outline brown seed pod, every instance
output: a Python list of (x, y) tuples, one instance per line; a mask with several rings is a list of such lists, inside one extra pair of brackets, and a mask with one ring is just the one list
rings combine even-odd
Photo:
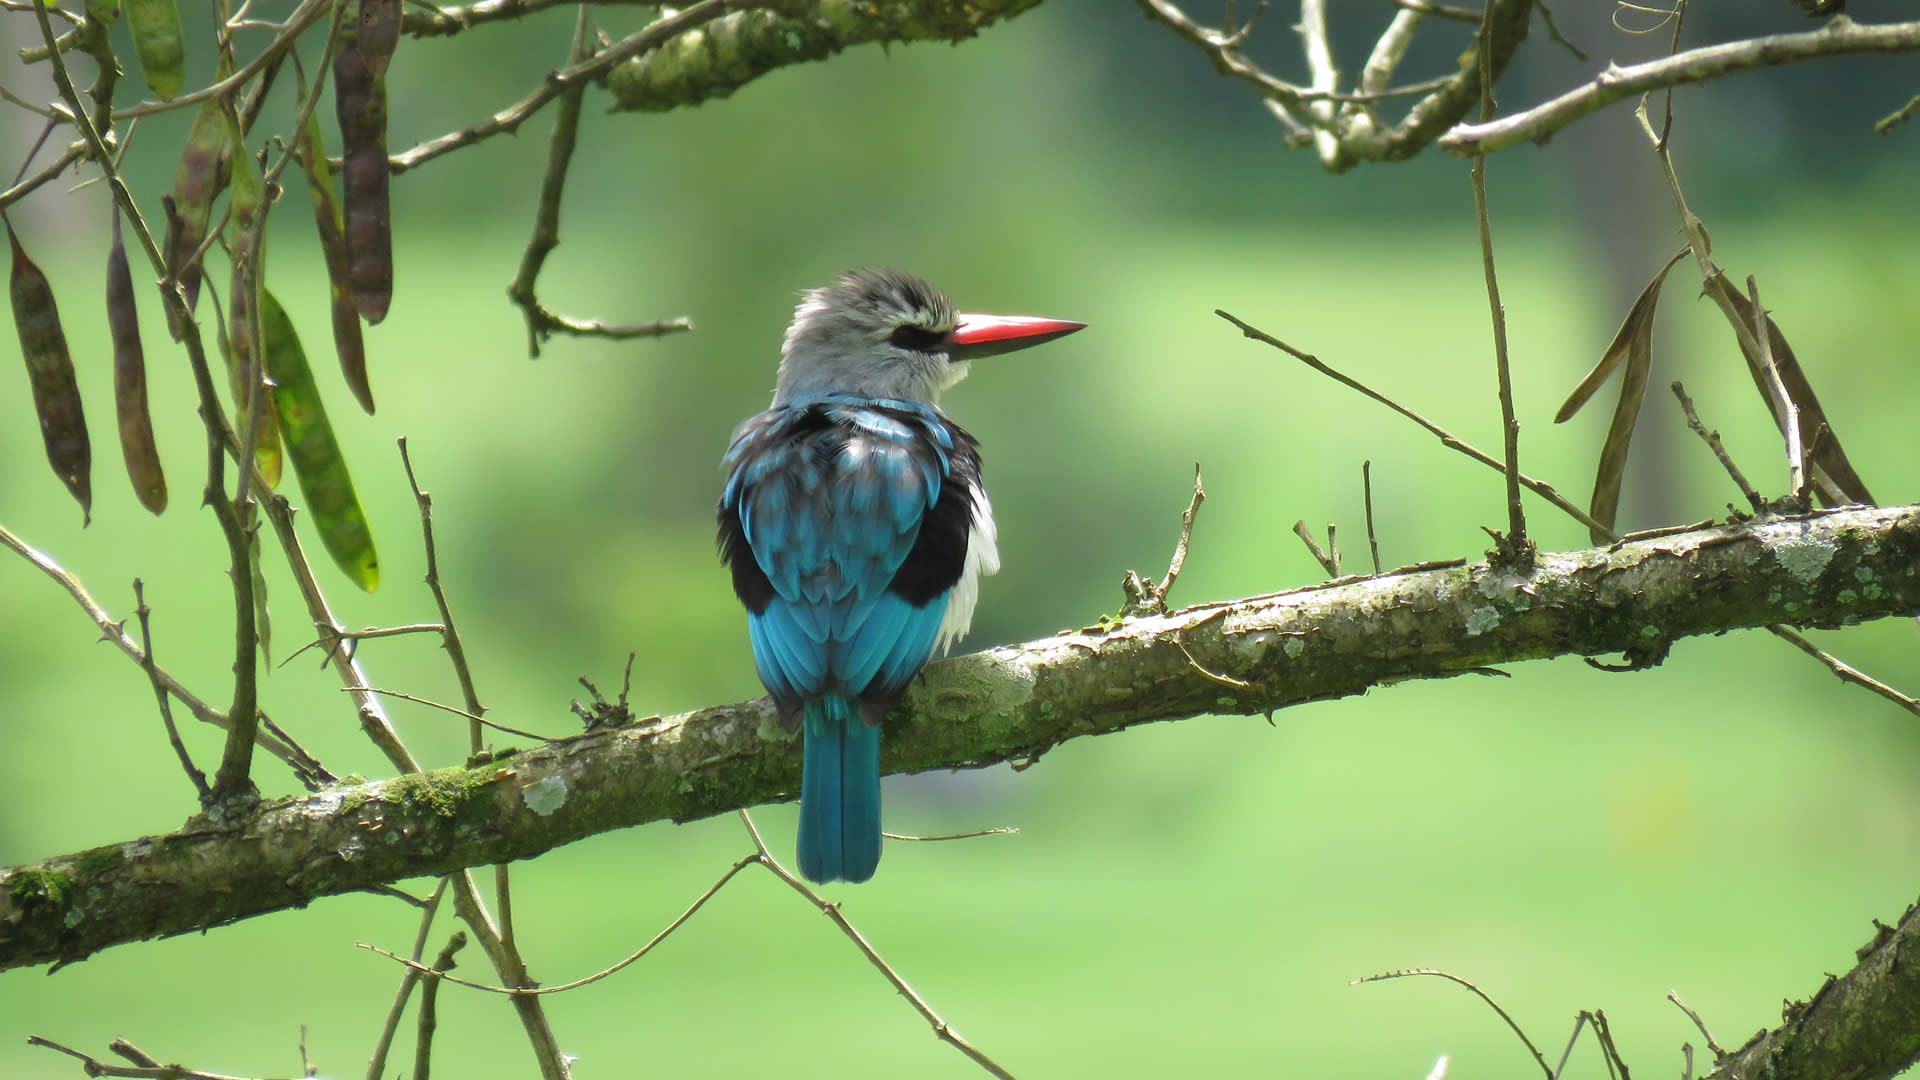
[(6, 225), (12, 252), (10, 295), (15, 322), (50, 465), (82, 507), (84, 523), (90, 523), (90, 444), (74, 369), (51, 286), (45, 275), (27, 255), (8, 221)]
[(121, 219), (117, 204), (113, 214), (112, 243), (108, 259), (106, 291), (107, 317), (113, 343), (117, 424), (128, 474), (138, 498), (152, 513), (161, 514), (167, 506), (168, 493), (151, 422), (143, 348), (140, 339), (136, 301), (122, 234)]

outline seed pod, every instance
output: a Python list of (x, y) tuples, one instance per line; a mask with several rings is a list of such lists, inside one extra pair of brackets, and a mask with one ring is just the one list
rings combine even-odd
[[(168, 207), (165, 249), (168, 270), (183, 287), (190, 312), (196, 306), (204, 268), (199, 262), (189, 262), (205, 238), (210, 221), (212, 201), (228, 182), (229, 128), (219, 100), (210, 100), (201, 106), (188, 135), (176, 170), (174, 187)], [(186, 329), (177, 325), (170, 304), (167, 310), (170, 334), (178, 342)]]
[[(352, 292), (360, 313), (370, 323), (378, 323), (386, 316), (391, 301), (393, 277), (389, 191), (390, 174), (386, 148), (387, 94), (383, 77), (356, 38), (344, 35), (334, 63), (337, 120), (342, 134), (345, 226)], [(357, 20), (350, 14), (345, 25), (353, 26)]]
[(358, 308), (353, 298), (341, 206), (332, 184), (318, 112), (311, 113), (298, 148), (298, 158), (304, 170), (329, 278), (333, 337), (343, 376), (362, 408), (371, 415), (375, 410), (366, 368), (366, 358)]
[[(259, 354), (254, 337), (249, 270), (262, 281), (260, 288), (264, 294), (264, 233), (256, 246), (253, 228), (264, 201), (264, 184), (253, 159), (242, 150), (233, 157), (229, 248), (233, 267), (228, 307), (229, 329), (228, 369), (236, 411), (235, 429), (243, 429), (250, 413), (251, 391), (260, 385)], [(260, 411), (254, 439), (255, 459), (269, 485), (277, 487), (283, 471), (278, 427), (273, 415), (274, 400), (269, 395)], [(237, 116), (229, 109), (225, 114), (232, 146), (244, 148)]]
[(7, 221), (12, 257), (10, 292), (13, 313), (49, 463), (83, 509), (83, 523), (90, 523), (90, 444), (75, 373), (50, 283), (40, 269), (29, 259)]
[(168, 101), (179, 95), (184, 83), (185, 67), (184, 32), (182, 18), (177, 0), (124, 0), (127, 21), (133, 37), (136, 54), (149, 87), (160, 100)]
[(293, 325), (271, 293), (261, 291), (261, 311), (265, 351), (289, 456), (310, 514), (324, 546), (342, 571), (365, 591), (375, 591), (379, 581), (378, 560), (368, 523)]
[(113, 214), (112, 243), (108, 259), (106, 292), (107, 316), (114, 349), (115, 394), (118, 428), (126, 467), (137, 497), (152, 513), (161, 514), (167, 506), (168, 493), (151, 423), (143, 349), (140, 339), (136, 301), (122, 235), (121, 219), (117, 204)]

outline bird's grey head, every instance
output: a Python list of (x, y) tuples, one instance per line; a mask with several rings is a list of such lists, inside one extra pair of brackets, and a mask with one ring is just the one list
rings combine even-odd
[(887, 269), (862, 269), (840, 275), (832, 285), (806, 291), (786, 332), (774, 403), (781, 404), (836, 392), (937, 403), (940, 392), (966, 376), (968, 361), (952, 357), (951, 338), (958, 324), (957, 310), (946, 295), (913, 274)]

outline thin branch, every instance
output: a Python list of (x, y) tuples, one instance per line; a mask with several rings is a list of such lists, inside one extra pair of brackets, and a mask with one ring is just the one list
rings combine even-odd
[[(97, 603), (77, 577), (0, 525), (0, 544), (16, 552), (62, 587), (79, 605), (102, 634), (102, 639), (114, 645), (145, 671), (149, 670), (146, 650), (125, 631), (125, 620), (116, 621)], [(258, 737), (259, 745), (291, 768), (297, 778), (310, 790), (317, 790), (321, 784), (335, 782), (337, 778), (302, 748), (276, 735)], [(188, 689), (166, 670), (156, 664), (151, 667), (149, 677), (155, 680), (197, 720), (227, 730), (231, 725), (227, 716)]]
[(1750, 330), (1759, 346), (1759, 367), (1764, 374), (1782, 426), (1787, 461), (1790, 496), (1799, 507), (1809, 505), (1806, 451), (1802, 437), (1799, 408), (1784, 384), (1772, 350), (1772, 334), (1767, 330), (1768, 311), (1761, 305), (1755, 276), (1747, 275), (1748, 297), (1754, 320)]
[[(1340, 575), (1337, 561), (1331, 553), (1320, 546), (1303, 519), (1296, 521), (1292, 530), (1303, 542), (1316, 562), (1320, 565), (1330, 578), (1338, 578)], [(1332, 534), (1330, 525), (1330, 543)]]
[[(509, 987), (471, 981), (451, 976), (441, 976), (445, 980), (468, 988), (490, 993), (517, 996), (541, 996), (567, 992), (602, 980), (622, 970), (642, 958), (688, 921), (710, 899), (744, 869), (761, 862), (761, 855), (756, 852), (738, 860), (711, 886), (697, 898), (677, 917), (640, 948), (617, 963), (580, 979), (552, 986), (529, 987), (525, 986)], [(359, 947), (397, 961), (408, 968), (410, 975), (417, 978), (430, 970), (418, 962), (418, 950), (412, 960), (374, 946), (359, 943)]]
[(1705, 1040), (1710, 1051), (1714, 1054), (1716, 1061), (1725, 1057), (1727, 1052), (1717, 1042), (1699, 1013), (1685, 1003), (1679, 996), (1676, 990), (1670, 990), (1666, 997), (1690, 1018)]
[(248, 82), (263, 69), (278, 64), (287, 50), (291, 49), (297, 37), (329, 10), (332, 0), (301, 0), (300, 6), (291, 13), (272, 42), (258, 54), (228, 77), (200, 90), (181, 95), (167, 102), (148, 102), (114, 112), (114, 119), (119, 120), (176, 110), (228, 95)]
[(1549, 1080), (1553, 1080), (1556, 1074), (1554, 1070), (1548, 1067), (1543, 1055), (1519, 1025), (1491, 996), (1467, 979), (1443, 970), (1427, 968), (1416, 968), (1387, 972), (1354, 980), (1349, 985), (1358, 985), (1415, 976), (1428, 976), (1440, 978), (1464, 987), (1478, 997), (1499, 1016), (1523, 1043)]
[(1920, 111), (1920, 95), (1916, 95), (1903, 106), (1874, 124), (1874, 131), (1880, 135), (1889, 135), (1894, 128), (1908, 120)]
[(981, 829), (949, 834), (923, 835), (908, 835), (883, 832), (883, 837), (892, 840), (910, 842), (940, 842), (975, 838), (996, 835), (1017, 835), (1021, 831), (1016, 827), (990, 827)]
[(386, 637), (426, 633), (445, 634), (444, 624), (414, 624), (391, 627), (368, 627), (359, 631), (339, 630), (325, 639), (315, 639), (303, 645), (281, 661), (278, 667), (284, 668), (300, 655), (311, 649), (324, 647), (329, 663), (335, 649), (345, 647), (349, 649), (356, 647), (359, 641)]
[(1009, 1072), (959, 1034), (889, 965), (843, 914), (840, 904), (825, 900), (806, 883), (786, 869), (770, 852), (747, 811), (742, 809), (739, 815), (758, 853), (760, 863), (826, 915), (856, 946), (867, 959), (931, 1026), (937, 1038), (946, 1042), (992, 1075), (1003, 1080), (1015, 1080)]
[(67, 147), (65, 152), (33, 176), (16, 182), (0, 193), (0, 209), (4, 209), (33, 191), (57, 178), (73, 165), (84, 158), (87, 152), (84, 142), (75, 142)]
[(148, 1065), (122, 1066), (98, 1059), (72, 1048), (37, 1035), (28, 1035), (27, 1045), (44, 1047), (77, 1059), (88, 1077), (136, 1078), (140, 1080), (252, 1080), (247, 1078), (190, 1069), (180, 1065)]
[(204, 808), (212, 806), (212, 796), (204, 773), (195, 766), (181, 739), (171, 712), (167, 687), (161, 681), (154, 657), (150, 627), (151, 610), (144, 600), (144, 583), (137, 577), (133, 584), (136, 601), (136, 614), (139, 620), (142, 638), (143, 665), (156, 696), (157, 704), (169, 742), (189, 780), (194, 785), (200, 805)]
[(735, 6), (735, 0), (701, 0), (684, 9), (665, 15), (591, 58), (548, 73), (539, 89), (483, 121), (465, 129), (425, 142), (391, 158), (391, 169), (396, 175), (445, 154), (505, 132), (512, 132), (543, 107), (573, 87), (597, 80), (612, 68), (661, 45), (676, 36), (719, 18)]
[[(343, 692), (358, 694), (373, 694), (407, 701), (426, 706), (468, 719), (473, 727), (485, 726), (509, 734), (541, 742), (552, 741), (547, 737), (487, 720), (477, 714), (444, 703), (398, 691), (362, 685), (340, 687)], [(477, 752), (484, 747), (476, 747), (473, 751)]]
[(467, 934), (463, 931), (455, 931), (437, 957), (421, 991), (421, 1000), (417, 1026), (415, 1064), (412, 1080), (430, 1080), (431, 1047), (437, 1024), (437, 992), (444, 973), (456, 967), (455, 954), (467, 944)]
[[(585, 87), (584, 81), (571, 87), (560, 97), (531, 235), (515, 275), (506, 292), (515, 305), (522, 309), (527, 325), (530, 357), (538, 359), (542, 345), (555, 333), (620, 340), (663, 335), (693, 329), (693, 322), (686, 317), (635, 324), (611, 324), (596, 320), (582, 320), (560, 315), (540, 303), (534, 287), (546, 259), (558, 245), (560, 207), (570, 163), (575, 149)], [(586, 6), (580, 5), (568, 63), (577, 65), (588, 56)]]
[(441, 878), (428, 898), (418, 928), (412, 954), (412, 961), (407, 968), (379, 1036), (366, 1075), (368, 1080), (381, 1080), (390, 1048), (409, 999), (421, 976), (421, 971), (416, 968), (422, 956), (440, 902), (448, 886), (448, 878)]
[[(1216, 308), (1215, 313), (1241, 330), (1245, 336), (1282, 350), (1321, 373), (1392, 409), (1439, 438), (1442, 444), (1504, 474), (1507, 468), (1499, 460), (1460, 439), (1438, 425), (1381, 393), (1330, 367), (1311, 354), (1305, 353), (1224, 311)], [(1565, 498), (1553, 486), (1521, 473), (1518, 477), (1519, 483), (1584, 525), (1602, 535), (1618, 537), (1616, 532), (1592, 518), (1588, 512)]]
[(1914, 714), (1920, 717), (1920, 699), (1903, 693), (1822, 650), (1796, 632), (1784, 626), (1770, 625), (1768, 630), (1824, 664), (1841, 680), (1863, 687)]
[(1708, 430), (1701, 421), (1690, 398), (1686, 393), (1681, 382), (1677, 380), (1671, 384), (1671, 389), (1678, 399), (1686, 417), (1689, 428), (1705, 442), (1747, 500), (1753, 513), (1764, 513), (1767, 509), (1767, 502), (1752, 486), (1724, 448), (1718, 432)]
[[(1521, 570), (1531, 566), (1534, 551), (1526, 533), (1525, 513), (1520, 494), (1518, 451), (1519, 427), (1512, 395), (1505, 313), (1499, 292), (1491, 235), (1485, 179), (1486, 156), (1477, 155), (1470, 173), (1486, 291), (1490, 307), (1497, 380), (1497, 397), (1501, 409), (1508, 532), (1497, 541), (1505, 558)], [(1495, 114), (1492, 59), (1495, 29), (1494, 4), (1487, 3), (1478, 33), (1481, 114), (1483, 122), (1491, 121)]]
[(1528, 141), (1544, 140), (1562, 128), (1607, 105), (1664, 87), (1701, 83), (1742, 72), (1810, 60), (1849, 55), (1905, 53), (1920, 50), (1920, 21), (1864, 26), (1843, 15), (1835, 15), (1819, 30), (1754, 38), (1686, 51), (1664, 58), (1624, 67), (1610, 65), (1590, 82), (1549, 101), (1495, 121), (1457, 125), (1437, 140), (1443, 151), (1460, 156), (1493, 152)]
[(1371, 482), (1370, 460), (1363, 460), (1363, 492), (1366, 528), (1374, 576), (1378, 577), (1381, 572), (1381, 564), (1376, 534)]

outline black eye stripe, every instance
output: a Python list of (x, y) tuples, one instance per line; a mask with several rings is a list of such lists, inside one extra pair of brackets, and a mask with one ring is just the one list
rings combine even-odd
[(896, 328), (889, 337), (889, 342), (896, 347), (911, 349), (924, 352), (936, 351), (946, 343), (947, 335), (917, 325), (905, 324)]

